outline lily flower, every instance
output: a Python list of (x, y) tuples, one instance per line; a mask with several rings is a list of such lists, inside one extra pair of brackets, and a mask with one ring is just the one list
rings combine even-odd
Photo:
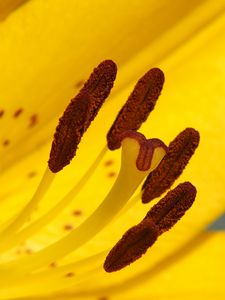
[(149, 1), (152, 3), (134, 1), (92, 2), (30, 0), (26, 1), (7, 1), (0, 14), (1, 58), (0, 119), (1, 125), (2, 157), (0, 167), (1, 174), (0, 271), (0, 299), (169, 299), (221, 299), (225, 292), (223, 287), (225, 238), (223, 230), (216, 232), (217, 221), (225, 212), (223, 160), (225, 151), (223, 142), (225, 126), (223, 118), (224, 105), (224, 40), (223, 35), (225, 24), (224, 1)]

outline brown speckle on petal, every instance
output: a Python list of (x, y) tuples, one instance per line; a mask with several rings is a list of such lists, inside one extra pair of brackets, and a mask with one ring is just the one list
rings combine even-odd
[(22, 113), (23, 112), (23, 108), (20, 108), (16, 110), (13, 115), (14, 118), (18, 118)]
[(66, 231), (70, 231), (74, 229), (73, 225), (71, 224), (68, 224), (64, 225), (63, 229)]
[(113, 164), (113, 160), (108, 160), (104, 162), (104, 166), (107, 167), (112, 165)]
[(64, 276), (68, 278), (74, 277), (75, 273), (74, 275), (74, 272), (69, 272)]
[(72, 212), (73, 216), (81, 216), (82, 215), (82, 211), (77, 209), (78, 210), (75, 210)]
[(33, 178), (33, 177), (37, 176), (37, 172), (33, 171), (30, 171), (27, 175), (28, 178)]
[(107, 177), (112, 178), (116, 176), (116, 172), (112, 171), (108, 173), (107, 176)]
[(36, 114), (32, 114), (34, 115), (31, 115), (29, 119), (29, 123), (28, 127), (31, 128), (33, 128), (36, 124), (37, 126), (38, 120), (38, 115)]
[(0, 118), (2, 118), (5, 112), (2, 108), (0, 111)]
[(3, 141), (3, 145), (4, 147), (9, 146), (10, 142), (10, 141), (11, 140), (7, 139)]

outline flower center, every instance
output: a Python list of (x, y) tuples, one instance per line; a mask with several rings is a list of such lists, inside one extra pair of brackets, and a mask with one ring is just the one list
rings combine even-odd
[[(153, 109), (160, 94), (164, 83), (164, 73), (159, 69), (155, 68), (150, 70), (139, 80), (127, 101), (120, 111), (107, 135), (107, 145), (101, 151), (87, 171), (71, 190), (48, 211), (36, 220), (28, 223), (30, 217), (40, 202), (47, 194), (55, 177), (72, 159), (76, 154), (79, 142), (112, 89), (117, 69), (114, 62), (107, 60), (101, 63), (93, 72), (76, 97), (72, 99), (59, 121), (51, 148), (48, 166), (38, 187), (32, 198), (18, 214), (10, 220), (0, 233), (0, 253), (4, 253), (19, 244), (27, 240), (53, 220), (77, 195), (84, 187), (102, 160), (108, 149), (113, 150), (121, 148), (121, 165), (119, 173), (113, 186), (99, 206), (76, 229), (70, 226), (68, 234), (55, 242), (28, 256), (5, 262), (0, 264), (0, 286), (1, 290), (0, 299), (19, 297), (29, 297), (49, 294), (79, 285), (87, 280), (88, 276), (95, 276), (103, 267), (103, 262), (110, 249), (101, 249), (101, 252), (79, 260), (59, 266), (55, 263), (50, 270), (46, 267), (62, 259), (88, 242), (118, 216), (124, 213), (142, 198), (144, 203), (160, 195), (170, 187), (183, 170), (198, 144), (199, 138), (198, 132), (190, 128), (181, 133), (168, 147), (158, 138), (148, 139), (137, 131)], [(149, 211), (145, 218), (137, 225), (129, 230), (110, 252), (106, 259), (104, 267), (107, 272), (119, 270), (142, 256), (163, 232), (171, 228), (192, 204), (196, 193), (195, 188), (189, 183), (184, 183), (171, 192)], [(132, 197), (147, 176), (142, 192)], [(75, 281), (67, 279), (75, 277)]]

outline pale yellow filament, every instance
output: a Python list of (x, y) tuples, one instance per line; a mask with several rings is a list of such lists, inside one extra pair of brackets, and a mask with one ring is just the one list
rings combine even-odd
[(81, 190), (88, 181), (93, 174), (96, 169), (103, 158), (107, 150), (106, 145), (101, 151), (95, 160), (84, 175), (69, 193), (60, 201), (48, 212), (37, 220), (23, 229), (21, 231), (14, 235), (13, 240), (9, 234), (4, 240), (4, 243), (0, 243), (0, 253), (9, 249), (25, 240), (38, 231), (56, 217), (76, 196)]
[[(37, 296), (58, 291), (76, 286), (86, 281), (88, 277), (95, 276), (101, 272), (103, 262), (108, 250), (102, 252), (82, 260), (53, 269), (48, 270), (38, 270), (74, 251), (92, 238), (100, 231), (120, 212), (124, 212), (134, 205), (140, 197), (140, 193), (128, 202), (132, 195), (148, 173), (154, 169), (159, 163), (165, 154), (165, 150), (161, 147), (154, 149), (153, 157), (151, 165), (148, 171), (139, 171), (136, 166), (136, 161), (140, 148), (139, 142), (131, 138), (125, 138), (122, 143), (122, 160), (120, 172), (115, 183), (103, 202), (99, 206), (82, 224), (65, 237), (40, 251), (29, 256), (5, 263), (0, 266), (0, 299)], [(0, 248), (2, 252), (30, 236), (53, 219), (74, 197), (80, 190), (92, 174), (106, 152), (106, 146), (84, 176), (72, 190), (55, 206), (47, 213), (39, 219), (16, 234), (13, 239), (9, 237), (5, 242)], [(32, 200), (12, 224), (12, 229), (16, 231), (26, 219), (26, 213), (31, 214), (33, 207)], [(65, 275), (72, 272), (76, 274), (73, 279)]]
[[(4, 296), (7, 295), (11, 297), (23, 297), (35, 295), (37, 297), (46, 294), (46, 291), (51, 294), (59, 291), (63, 292), (66, 289), (68, 298), (79, 296), (83, 297), (88, 296), (99, 296), (103, 293), (110, 294), (114, 294), (135, 286), (150, 278), (171, 264), (174, 260), (184, 256), (189, 250), (196, 246), (208, 237), (200, 230), (194, 237), (182, 246), (175, 252), (167, 256), (149, 268), (148, 267), (144, 270), (126, 280), (121, 284), (116, 283), (108, 286), (95, 284), (95, 287), (88, 287), (87, 283), (90, 277), (95, 278), (95, 282), (101, 282), (102, 270), (102, 259), (106, 253), (104, 252), (93, 256), (89, 258), (66, 266), (70, 266), (69, 270), (74, 272), (74, 277), (68, 278), (66, 276), (67, 267), (63, 266), (53, 271), (54, 275), (53, 277), (49, 270), (42, 278), (42, 272), (35, 275), (30, 281), (28, 276), (21, 281), (14, 283), (10, 292), (6, 287), (1, 288), (0, 299), (5, 299)], [(76, 287), (76, 291), (71, 291)], [(44, 297), (44, 299), (48, 299), (48, 297)], [(80, 267), (83, 265), (82, 270)], [(87, 266), (89, 266), (89, 271), (87, 267)]]
[[(4, 271), (17, 270), (20, 274), (35, 270), (60, 258), (75, 250), (89, 240), (102, 229), (105, 225), (109, 223), (113, 218), (127, 202), (143, 179), (152, 169), (143, 172), (136, 169), (136, 160), (140, 147), (136, 140), (128, 138), (123, 141), (122, 154), (122, 164), (119, 175), (113, 187), (103, 202), (89, 218), (72, 232), (65, 237), (44, 249), (30, 256), (11, 262), (5, 264), (1, 266), (1, 270)], [(159, 148), (153, 156), (161, 159), (165, 154), (165, 150), (163, 153), (160, 148)], [(158, 161), (156, 165), (153, 158), (154, 164), (153, 162), (154, 167), (160, 162)]]
[(16, 232), (17, 232), (20, 227), (28, 220), (31, 214), (35, 209), (40, 201), (45, 195), (54, 179), (55, 175), (47, 168), (37, 189), (32, 198), (29, 202), (12, 222), (12, 223), (7, 226), (0, 235), (1, 244), (2, 243), (4, 243), (4, 240), (11, 236)]

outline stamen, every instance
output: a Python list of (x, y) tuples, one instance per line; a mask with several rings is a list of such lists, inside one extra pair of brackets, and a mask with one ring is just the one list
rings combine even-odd
[[(99, 287), (94, 284), (87, 289), (88, 283), (95, 277), (100, 283), (103, 272), (102, 263), (108, 252), (104, 265), (105, 272), (113, 272), (119, 270), (139, 259), (155, 242), (160, 235), (171, 228), (185, 213), (193, 204), (196, 194), (196, 189), (189, 181), (179, 185), (162, 199), (150, 210), (142, 221), (128, 230), (109, 253), (109, 249), (103, 251), (76, 261), (59, 260), (81, 247), (107, 226), (117, 216), (125, 212), (137, 202), (141, 196), (142, 191), (131, 198), (146, 176), (155, 169), (159, 170), (159, 187), (156, 179), (152, 178), (154, 192), (161, 191), (171, 185), (184, 168), (197, 147), (199, 140), (199, 132), (189, 128), (180, 134), (170, 145), (168, 155), (167, 148), (163, 142), (157, 139), (147, 139), (137, 131), (153, 109), (160, 94), (164, 83), (164, 75), (160, 69), (152, 69), (139, 80), (127, 102), (119, 113), (107, 136), (108, 146), (111, 150), (118, 149), (122, 144), (122, 161), (119, 173), (113, 169), (109, 169), (108, 176), (117, 176), (111, 189), (99, 206), (78, 226), (69, 222), (63, 224), (67, 235), (60, 236), (58, 240), (51, 243), (38, 250), (26, 243), (19, 244), (32, 236), (50, 222), (68, 205), (84, 186), (99, 164), (107, 150), (106, 146), (84, 175), (69, 192), (46, 212), (33, 221), (30, 216), (47, 192), (57, 172), (63, 169), (75, 155), (80, 141), (109, 94), (116, 76), (117, 69), (114, 62), (106, 60), (95, 69), (76, 97), (72, 99), (60, 120), (55, 133), (47, 168), (36, 191), (31, 199), (19, 213), (1, 225), (0, 240), (0, 253), (5, 252), (16, 245), (20, 245), (18, 249), (23, 256), (11, 259), (11, 253), (6, 253), (6, 261), (0, 264), (0, 299), (33, 299), (57, 297), (65, 293), (65, 297), (71, 298), (88, 295), (107, 295), (107, 287)], [(29, 127), (33, 127), (38, 122), (38, 115), (34, 114), (30, 119)], [(151, 189), (145, 181), (143, 195)], [(18, 109), (13, 116), (20, 117), (22, 109)], [(110, 166), (113, 162), (108, 160), (104, 167)], [(161, 167), (161, 162), (166, 154), (165, 164)], [(72, 215), (80, 215), (79, 210)], [(3, 115), (4, 111), (0, 111), (0, 116)], [(115, 287), (119, 290), (118, 286), (116, 282)], [(114, 288), (110, 285), (109, 290)], [(28, 225), (24, 224), (29, 221)]]
[(195, 187), (189, 182), (185, 182), (180, 184), (173, 190), (167, 193), (167, 195), (156, 204), (151, 209), (147, 214), (145, 218), (150, 220), (156, 224), (158, 229), (158, 234), (160, 235), (164, 232), (169, 230), (173, 226), (176, 224), (185, 213), (192, 205), (195, 199), (197, 191)]
[(55, 173), (60, 171), (63, 168), (70, 163), (71, 159), (75, 156), (78, 145), (84, 133), (97, 114), (100, 108), (109, 94), (116, 76), (117, 69), (115, 63), (110, 60), (104, 61), (94, 70), (89, 79), (79, 93), (69, 104), (60, 120), (55, 133), (48, 163), (50, 170)]
[(142, 197), (142, 203), (148, 203), (153, 199), (160, 196), (164, 192), (171, 187), (174, 182), (181, 174), (188, 163), (190, 159), (194, 153), (199, 143), (200, 135), (199, 137), (199, 132), (192, 128), (187, 128), (179, 134), (170, 144), (166, 155), (163, 159), (159, 165), (154, 171), (150, 173), (145, 182), (142, 188), (143, 192)]
[(11, 239), (11, 238), (19, 228), (23, 226), (23, 225), (29, 218), (31, 214), (35, 209), (42, 198), (44, 197), (52, 183), (55, 176), (55, 174), (51, 173), (49, 169), (47, 167), (46, 170), (34, 194), (30, 200), (20, 212), (16, 217), (11, 220), (0, 234), (1, 245), (4, 245), (4, 241), (7, 240)]
[(31, 214), (34, 209), (38, 204), (41, 199), (47, 192), (54, 178), (54, 173), (60, 171), (64, 166), (68, 164), (75, 154), (79, 142), (83, 134), (87, 129), (91, 122), (93, 120), (101, 106), (109, 94), (116, 76), (117, 69), (115, 63), (109, 60), (106, 60), (99, 65), (93, 72), (81, 91), (76, 98), (72, 100), (60, 120), (55, 133), (49, 160), (49, 168), (47, 168), (37, 190), (27, 205), (22, 210), (18, 216), (0, 235), (1, 239), (7, 240), (9, 236), (13, 234), (24, 224)]
[[(150, 171), (156, 166), (157, 166), (165, 154), (165, 150), (162, 151), (162, 147), (156, 147), (152, 156), (152, 162), (149, 169), (145, 171), (137, 169), (136, 162), (142, 146), (138, 141), (138, 137), (136, 138), (126, 137), (122, 142), (122, 162), (120, 172), (111, 190), (105, 199), (93, 213), (79, 226), (63, 238), (38, 252), (33, 254), (29, 257), (22, 258), (5, 264), (1, 266), (0, 270), (7, 270), (16, 269), (20, 272), (25, 272), (37, 269), (45, 265), (49, 265), (53, 261), (57, 260), (73, 251), (74, 251), (87, 242), (103, 229), (120, 211), (126, 204), (137, 188)], [(137, 132), (134, 136), (140, 136)]]
[(126, 103), (120, 111), (117, 117), (109, 131), (107, 137), (108, 146), (110, 150), (114, 150), (120, 148), (121, 144), (121, 140), (120, 136), (124, 131), (131, 130), (135, 131), (139, 129), (143, 122), (145, 122), (149, 114), (153, 109), (160, 94), (163, 86), (164, 80), (164, 75), (162, 71), (157, 68), (153, 68), (146, 73), (137, 83), (132, 93), (129, 97)]
[(171, 191), (150, 210), (142, 221), (137, 225), (128, 230), (123, 236), (121, 240), (114, 246), (107, 256), (104, 265), (105, 272), (112, 272), (120, 270), (138, 259), (146, 252), (148, 248), (152, 246), (157, 239), (157, 237), (174, 226), (192, 205), (196, 196), (196, 189), (190, 182), (186, 182), (178, 185), (175, 189)]
[[(12, 240), (11, 235), (7, 234), (3, 237), (0, 235), (2, 243), (0, 245), (0, 253), (7, 250), (20, 243), (27, 239), (53, 220), (57, 215), (61, 213), (64, 208), (73, 200), (82, 189), (88, 181), (95, 171), (97, 167), (103, 158), (107, 150), (106, 145), (99, 154), (96, 159), (89, 168), (86, 172), (71, 190), (71, 191), (67, 194), (46, 213), (38, 219), (27, 226), (14, 235)], [(9, 232), (9, 228), (5, 232), (8, 233)], [(48, 172), (52, 175), (53, 173)]]
[(104, 268), (106, 272), (112, 272), (117, 271), (121, 269), (135, 261), (143, 255), (147, 250), (156, 240), (158, 235), (157, 231), (157, 227), (155, 225), (152, 221), (148, 219), (144, 219), (141, 223), (131, 228), (124, 234), (122, 238), (110, 252), (107, 257), (104, 264)]

